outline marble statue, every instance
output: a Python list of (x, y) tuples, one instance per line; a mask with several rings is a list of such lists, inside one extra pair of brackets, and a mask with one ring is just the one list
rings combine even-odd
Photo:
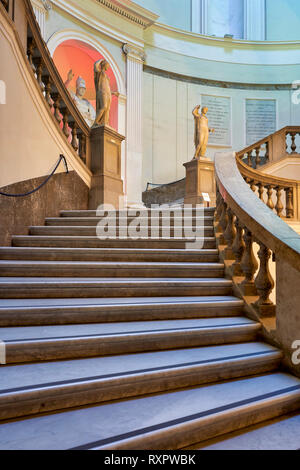
[(96, 116), (93, 128), (104, 125), (109, 125), (109, 118), (112, 99), (112, 95), (118, 96), (118, 93), (111, 91), (110, 84), (110, 80), (106, 73), (109, 67), (109, 63), (104, 59), (101, 59), (94, 63), (94, 75), (96, 94)]
[(212, 134), (215, 130), (208, 127), (208, 119), (206, 115), (208, 110), (208, 107), (203, 107), (199, 115), (200, 104), (194, 108), (192, 113), (194, 117), (195, 123), (195, 135), (194, 133), (195, 152), (194, 159), (198, 159), (202, 157), (206, 157), (206, 153), (208, 140), (210, 131)]
[[(95, 110), (91, 103), (87, 99), (83, 98), (86, 91), (86, 84), (83, 78), (79, 76), (76, 82), (76, 94), (71, 89), (69, 91), (74, 102), (85, 120), (91, 128), (95, 120), (96, 114)], [(68, 88), (70, 84), (74, 77), (72, 70), (70, 70), (68, 74), (67, 80), (64, 85)]]

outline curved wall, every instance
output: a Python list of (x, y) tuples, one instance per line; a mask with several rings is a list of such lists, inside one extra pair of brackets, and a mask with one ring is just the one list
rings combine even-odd
[[(142, 26), (132, 18), (114, 10), (114, 2), (110, 1), (75, 0), (52, 0), (53, 8), (46, 22), (46, 36), (49, 41), (63, 30), (66, 38), (69, 30), (85, 35), (87, 44), (90, 38), (102, 45), (113, 58), (126, 82), (125, 94), (137, 102), (143, 99), (143, 135), (133, 135), (136, 142), (143, 140), (143, 155), (141, 160), (132, 140), (132, 134), (126, 134), (127, 150), (136, 155), (134, 168), (129, 166), (124, 173), (139, 175), (134, 171), (138, 161), (142, 166), (142, 191), (148, 182), (162, 184), (171, 182), (184, 177), (183, 163), (192, 158), (194, 150), (193, 145), (194, 122), (191, 112), (195, 105), (214, 100), (226, 103), (226, 137), (217, 144), (210, 141), (207, 155), (214, 159), (214, 153), (220, 149), (240, 150), (246, 146), (250, 138), (246, 131), (246, 111), (252, 103), (258, 106), (261, 102), (273, 109), (272, 122), (267, 133), (288, 125), (300, 124), (300, 106), (293, 98), (292, 83), (300, 77), (300, 41), (251, 41), (205, 36), (189, 32), (190, 8), (192, 2), (183, 0), (137, 0), (137, 4), (160, 15), (159, 22)], [(137, 87), (128, 94), (128, 61), (122, 50), (124, 42), (137, 46), (145, 51), (142, 88)], [(278, 28), (276, 16), (267, 15), (267, 39), (273, 38), (272, 31)], [(289, 6), (285, 10), (287, 17), (294, 11), (299, 12), (292, 0), (287, 0)], [(132, 12), (136, 3), (119, 0), (119, 4), (130, 6)], [(135, 116), (127, 115), (127, 122), (136, 120)], [(278, 9), (283, 8), (278, 0)], [(141, 13), (136, 6), (136, 15)], [(267, 13), (271, 3), (267, 2)], [(169, 22), (172, 26), (162, 25)], [(292, 11), (291, 5), (297, 9)]]

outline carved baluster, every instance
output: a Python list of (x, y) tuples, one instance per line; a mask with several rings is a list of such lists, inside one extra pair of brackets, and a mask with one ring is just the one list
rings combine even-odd
[(258, 267), (258, 264), (253, 252), (253, 239), (251, 231), (245, 227), (244, 230), (243, 240), (245, 244), (245, 248), (243, 254), (240, 264), (245, 278), (242, 284), (244, 291), (245, 295), (255, 295), (256, 291), (254, 283), (254, 275)]
[(287, 131), (285, 136), (286, 144), (286, 153), (288, 153), (288, 141), (287, 137), (289, 133)]
[(274, 287), (274, 280), (273, 280), (269, 270), (269, 260), (271, 255), (271, 251), (262, 243), (258, 241), (260, 248), (258, 252), (258, 255), (260, 262), (259, 272), (258, 273), (255, 280), (255, 286), (259, 295), (259, 299), (257, 300), (256, 305), (260, 306), (273, 305), (273, 302), (269, 298), (269, 296), (272, 291)]
[(258, 185), (259, 199), (263, 201), (264, 203), (264, 197), (263, 199), (264, 191), (264, 187), (263, 183), (259, 183)]
[(268, 198), (267, 202), (267, 206), (272, 210), (274, 209), (274, 204), (272, 199), (273, 191), (273, 187), (272, 185), (268, 185), (267, 188), (267, 194)]
[(281, 187), (277, 187), (276, 189), (277, 195), (277, 202), (275, 208), (278, 216), (281, 217), (282, 217), (283, 205), (281, 198), (282, 196), (282, 189)]
[(52, 89), (51, 85), (51, 81), (50, 76), (46, 75), (42, 77), (42, 80), (45, 85), (44, 87), (45, 95), (46, 102), (47, 102), (50, 108), (52, 108), (53, 104), (53, 102), (51, 98), (51, 89)]
[(285, 189), (286, 195), (286, 217), (288, 218), (292, 218), (294, 217), (294, 213), (293, 196), (293, 188), (291, 187)]
[(77, 152), (77, 151), (79, 147), (77, 135), (77, 124), (74, 122), (71, 123), (72, 135), (72, 139), (71, 144), (75, 151)]
[(221, 201), (222, 197), (218, 189), (217, 190), (216, 207), (215, 220), (218, 221), (219, 221), (222, 209), (222, 203)]
[(252, 167), (252, 151), (249, 151), (247, 154), (247, 162), (248, 166)]
[(227, 213), (227, 225), (224, 233), (224, 237), (227, 243), (227, 250), (231, 250), (234, 238), (235, 238), (234, 216), (234, 215), (231, 209), (228, 206)]
[(69, 139), (70, 133), (69, 124), (68, 126), (68, 121), (69, 113), (67, 108), (65, 107), (61, 109), (61, 112), (63, 116), (63, 132), (67, 139)]
[(259, 166), (261, 158), (260, 160), (260, 147), (256, 147), (255, 150), (256, 156), (255, 161), (256, 169)]
[(242, 276), (243, 273), (241, 267), (241, 262), (242, 258), (245, 248), (245, 244), (243, 240), (243, 228), (239, 221), (237, 217), (236, 218), (234, 223), (235, 225), (236, 233), (234, 241), (232, 245), (232, 250), (234, 254), (235, 258), (235, 262), (232, 266), (233, 274), (236, 276)]
[(227, 205), (223, 199), (222, 197), (221, 200), (221, 213), (219, 221), (217, 228), (217, 232), (221, 233), (220, 234), (219, 239), (218, 238), (219, 245), (224, 245), (225, 243), (224, 235), (223, 235), (226, 229), (227, 223)]
[(266, 149), (265, 158), (265, 162), (268, 163), (269, 159), (269, 141), (267, 141), (266, 144)]
[(86, 137), (82, 132), (79, 137), (79, 154), (81, 159), (85, 164), (86, 162)]
[(51, 93), (51, 96), (54, 102), (53, 107), (54, 105), (54, 115), (58, 122), (59, 124), (62, 120), (62, 117), (61, 117), (59, 105), (61, 100), (59, 93), (54, 92), (56, 93)]
[(256, 184), (254, 180), (250, 181), (250, 187), (251, 189), (255, 194), (256, 190)]
[(27, 48), (27, 55), (29, 62), (29, 63), (31, 67), (34, 72), (36, 71), (33, 61), (33, 58), (34, 50), (36, 47), (35, 43), (32, 37), (28, 39)]
[(38, 60), (36, 72), (36, 77), (41, 90), (44, 91), (45, 87), (43, 83), (42, 77), (43, 69), (44, 66), (42, 58), (40, 57)]
[(291, 138), (291, 154), (296, 154), (296, 151), (297, 147), (295, 141), (296, 136), (296, 132), (290, 132)]

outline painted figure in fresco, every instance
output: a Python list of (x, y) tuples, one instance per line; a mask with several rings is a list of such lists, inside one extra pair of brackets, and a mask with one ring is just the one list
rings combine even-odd
[[(90, 102), (86, 99), (84, 97), (86, 90), (86, 84), (83, 78), (79, 76), (76, 82), (76, 95), (71, 89), (69, 91), (74, 102), (85, 120), (90, 127), (94, 124), (96, 113), (94, 108)], [(74, 77), (72, 70), (70, 70), (68, 74), (67, 80), (64, 85), (68, 88), (70, 84)]]
[(106, 72), (110, 66), (108, 62), (104, 59), (101, 59), (94, 63), (94, 75), (96, 94), (96, 117), (95, 122), (93, 127), (97, 127), (103, 125), (109, 125), (109, 118), (112, 99), (112, 95), (119, 96), (119, 94), (111, 91), (110, 84), (110, 80)]
[(194, 159), (198, 159), (206, 156), (207, 145), (210, 131), (212, 133), (216, 131), (208, 127), (208, 119), (206, 115), (208, 111), (208, 107), (203, 107), (199, 115), (200, 104), (194, 108), (192, 113), (194, 117), (195, 123), (195, 135), (194, 133), (195, 152)]

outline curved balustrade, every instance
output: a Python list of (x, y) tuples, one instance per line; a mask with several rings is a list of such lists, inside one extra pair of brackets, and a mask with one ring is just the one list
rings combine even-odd
[(300, 133), (300, 126), (287, 126), (263, 139), (257, 142), (237, 153), (237, 157), (250, 167), (256, 169), (265, 164), (268, 163), (277, 161), (288, 155), (296, 156), (300, 154), (298, 150), (300, 151), (296, 138)]
[[(240, 296), (245, 299), (248, 312), (263, 323), (267, 318), (269, 323), (273, 317), (274, 332), (269, 333), (272, 340), (283, 348), (286, 354), (285, 360), (290, 367), (294, 367), (290, 360), (293, 340), (300, 339), (300, 312), (299, 308), (300, 298), (300, 237), (283, 221), (274, 214), (271, 209), (257, 197), (245, 182), (239, 170), (236, 158), (234, 153), (217, 153), (215, 159), (215, 166), (217, 186), (216, 234), (220, 250), (226, 266), (227, 274), (234, 279), (235, 288)], [(269, 263), (272, 258), (276, 265), (276, 285), (270, 273)], [(275, 306), (269, 296), (276, 287), (276, 304)], [(254, 251), (254, 243), (258, 244), (259, 248), (257, 261)]]
[(27, 25), (27, 55), (30, 66), (42, 93), (61, 131), (69, 143), (78, 154), (83, 162), (90, 166), (90, 151), (89, 147), (90, 135), (90, 129), (72, 100), (56, 68), (45, 43), (43, 39), (31, 5), (30, 0), (24, 0), (26, 9)]
[(296, 180), (292, 180), (266, 174), (254, 169), (250, 168), (245, 162), (241, 161), (237, 154), (237, 165), (239, 170), (245, 181), (250, 187), (253, 192), (257, 193), (258, 197), (272, 210), (281, 218), (292, 220), (300, 220), (300, 181)]

